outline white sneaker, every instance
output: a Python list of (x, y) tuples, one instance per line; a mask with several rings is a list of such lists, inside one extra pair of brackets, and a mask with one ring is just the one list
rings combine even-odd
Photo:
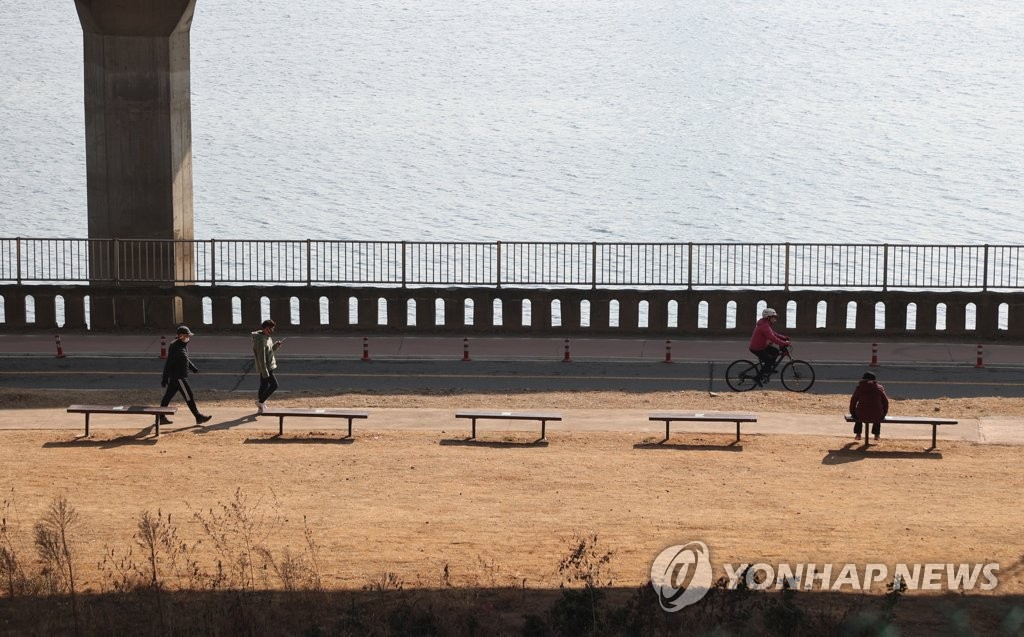
[(258, 415), (262, 415), (263, 413), (266, 408), (266, 404), (257, 401), (258, 413)]

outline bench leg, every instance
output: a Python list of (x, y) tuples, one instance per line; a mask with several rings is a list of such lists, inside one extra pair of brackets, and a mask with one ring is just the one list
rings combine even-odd
[(90, 415), (87, 411), (85, 414), (85, 437), (89, 436)]
[(476, 437), (476, 418), (472, 418), (471, 421), (471, 438), (475, 439)]
[(155, 436), (159, 437), (160, 433), (159, 429), (160, 421), (160, 415), (156, 415), (154, 420)]
[(348, 437), (351, 438), (352, 436), (352, 424), (353, 420), (352, 417), (348, 417)]
[(541, 436), (540, 440), (546, 440), (546, 420), (541, 419)]
[(665, 424), (665, 441), (668, 441), (670, 437), (670, 421), (666, 419)]
[(738, 420), (736, 423), (736, 441), (739, 442), (740, 440), (740, 434), (741, 424)]
[(283, 435), (283, 424), (284, 416), (280, 416), (279, 419), (279, 436)]
[(933, 429), (932, 442), (931, 448), (934, 449), (937, 447), (937, 425), (934, 424), (932, 425)]

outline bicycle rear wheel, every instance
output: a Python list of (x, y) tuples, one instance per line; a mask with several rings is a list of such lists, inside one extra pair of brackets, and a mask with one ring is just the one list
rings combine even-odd
[(804, 392), (810, 389), (813, 385), (815, 381), (815, 374), (812, 366), (804, 360), (792, 360), (781, 369), (780, 376), (782, 384), (787, 390), (795, 392)]
[(739, 392), (751, 390), (760, 385), (756, 380), (758, 373), (758, 369), (756, 364), (752, 361), (740, 359), (735, 361), (727, 368), (726, 375), (726, 382), (731, 389)]

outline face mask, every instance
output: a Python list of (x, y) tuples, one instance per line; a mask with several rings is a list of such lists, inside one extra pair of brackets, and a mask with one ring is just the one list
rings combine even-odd
[(185, 337), (181, 339), (182, 341), (183, 342), (187, 344), (190, 340), (190, 338), (189, 337)]

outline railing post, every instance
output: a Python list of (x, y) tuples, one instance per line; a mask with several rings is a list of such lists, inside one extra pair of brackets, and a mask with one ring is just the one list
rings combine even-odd
[(406, 287), (406, 257), (407, 243), (404, 239), (401, 243), (401, 287), (404, 288)]
[(496, 275), (496, 286), (499, 290), (501, 287), (501, 280), (502, 247), (502, 243), (500, 240), (496, 242), (496, 269), (495, 267)]
[(20, 285), (22, 284), (21, 251), (21, 239), (19, 236), (16, 240), (16, 276), (17, 284)]
[(882, 291), (885, 292), (887, 291), (888, 276), (888, 244), (884, 242), (883, 246), (883, 266), (882, 270), (883, 272)]
[(592, 289), (597, 289), (597, 242), (592, 242), (592, 266), (591, 271), (592, 285)]
[(988, 272), (989, 250), (989, 245), (984, 243), (983, 262), (983, 287), (982, 285), (983, 292), (987, 291), (988, 283)]
[(209, 251), (210, 259), (210, 281), (212, 287), (216, 285), (216, 239), (212, 239), (209, 241), (210, 245)]
[(687, 255), (688, 259), (687, 272), (687, 291), (692, 290), (693, 266), (693, 243), (688, 241), (687, 246)]
[(785, 244), (785, 256), (784, 261), (785, 265), (784, 280), (784, 290), (789, 292), (790, 285), (789, 283), (790, 279), (790, 248), (791, 244), (787, 241)]
[(119, 239), (114, 237), (112, 246), (114, 254), (113, 282), (116, 286), (120, 284), (120, 260)]
[(306, 238), (306, 280), (307, 286), (311, 286), (312, 278), (311, 276), (312, 272), (312, 262), (311, 243), (311, 239)]

